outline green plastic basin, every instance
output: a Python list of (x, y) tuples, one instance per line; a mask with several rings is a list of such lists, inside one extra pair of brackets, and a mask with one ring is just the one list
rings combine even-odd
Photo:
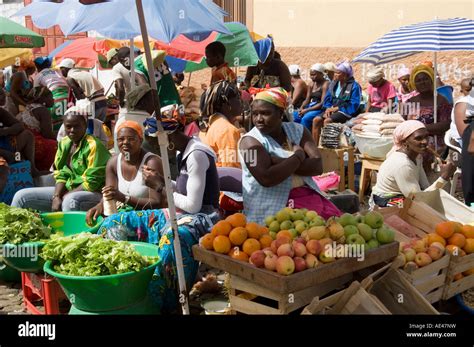
[(7, 282), (21, 282), (21, 273), (17, 270), (9, 266), (2, 261), (0, 259), (0, 280)]
[[(131, 272), (120, 274), (101, 276), (86, 277), (76, 276), (70, 276), (58, 273), (53, 270), (52, 262), (48, 261), (44, 266), (44, 271), (58, 280), (71, 303), (79, 310), (90, 312), (104, 312), (124, 309), (144, 300), (147, 294), (148, 285), (159, 261), (138, 272)], [(130, 242), (140, 254), (147, 256), (158, 256), (158, 246), (150, 244), (138, 242)]]
[[(31, 272), (36, 273), (42, 271), (44, 264), (44, 260), (39, 256), (45, 244), (44, 242), (29, 242), (18, 245), (8, 244), (3, 245), (4, 261), (10, 266), (21, 272)], [(89, 226), (86, 221), (86, 212), (57, 212), (53, 213), (44, 213), (40, 215), (44, 225), (49, 225), (53, 233), (62, 232), (65, 236), (69, 236), (84, 232), (96, 233), (103, 221), (103, 217), (99, 217), (93, 227)]]

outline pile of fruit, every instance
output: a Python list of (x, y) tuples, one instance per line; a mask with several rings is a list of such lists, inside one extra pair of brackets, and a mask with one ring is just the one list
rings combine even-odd
[(363, 252), (394, 241), (394, 231), (384, 226), (382, 215), (376, 212), (371, 212), (364, 216), (356, 216), (349, 214), (345, 214), (338, 218), (331, 218), (326, 221), (315, 212), (304, 209), (283, 208), (274, 216), (269, 216), (265, 219), (266, 227), (253, 223), (247, 223), (244, 215), (239, 213), (229, 216), (223, 221), (218, 222), (212, 229), (211, 233), (207, 234), (200, 239), (200, 246), (222, 254), (226, 254), (235, 259), (248, 262), (258, 267), (277, 272), (283, 275), (288, 275), (334, 261), (338, 258), (346, 255), (339, 256), (337, 248), (342, 245), (353, 245)]
[[(455, 256), (464, 256), (468, 254), (474, 253), (474, 226), (461, 224), (456, 222), (447, 221), (439, 224), (435, 227), (435, 232), (428, 234), (423, 239), (413, 239), (410, 243), (400, 242), (400, 254), (399, 258), (403, 261), (402, 265), (409, 274), (418, 268), (426, 266), (439, 259), (447, 252)], [(468, 275), (474, 274), (474, 267), (464, 272), (455, 275), (454, 280), (458, 280)]]

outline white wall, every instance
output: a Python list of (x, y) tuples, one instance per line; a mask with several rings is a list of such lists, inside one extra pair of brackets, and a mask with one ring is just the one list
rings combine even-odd
[(0, 0), (0, 16), (9, 18), (11, 20), (17, 22), (22, 25), (25, 25), (25, 22), (24, 17), (9, 17), (14, 14), (19, 10), (24, 7), (23, 2), (22, 0), (21, 0), (16, 3), (4, 3), (4, 0)]

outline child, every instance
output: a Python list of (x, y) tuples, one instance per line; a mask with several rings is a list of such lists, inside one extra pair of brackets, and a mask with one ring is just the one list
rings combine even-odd
[(236, 75), (224, 60), (226, 53), (226, 49), (224, 45), (220, 42), (216, 41), (211, 43), (206, 47), (205, 52), (206, 57), (207, 65), (212, 68), (211, 84), (222, 81), (223, 80), (227, 80), (228, 82), (236, 84)]

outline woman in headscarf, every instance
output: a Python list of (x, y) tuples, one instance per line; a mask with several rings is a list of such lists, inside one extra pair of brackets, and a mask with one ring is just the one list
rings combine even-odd
[(254, 88), (281, 87), (290, 93), (291, 89), (291, 78), (289, 70), (287, 66), (280, 58), (276, 56), (274, 43), (272, 37), (267, 37), (267, 38), (259, 41), (257, 49), (261, 60), (259, 61), (257, 66), (248, 67), (245, 79), (245, 83), (248, 89)]
[(301, 68), (297, 65), (289, 65), (289, 69), (291, 77), (291, 81), (292, 87), (290, 97), (291, 95), (291, 103), (294, 109), (295, 115), (297, 115), (303, 104), (306, 98), (308, 87), (306, 83), (301, 77)]
[[(143, 176), (143, 171), (145, 166), (158, 173), (161, 180), (159, 183), (162, 187), (164, 183), (162, 179), (163, 175), (162, 162), (158, 156), (146, 151), (142, 148), (142, 144), (144, 136), (142, 126), (135, 122), (131, 121), (125, 121), (118, 126), (117, 131), (117, 142), (120, 152), (108, 161), (106, 169), (106, 179), (105, 186), (102, 190), (103, 195), (106, 199), (119, 203), (121, 208), (128, 208), (137, 210), (154, 209), (164, 207), (161, 192), (146, 186)], [(104, 213), (104, 202), (102, 199), (97, 205), (88, 211), (87, 216), (87, 220), (89, 224), (93, 224), (93, 220)]]
[(53, 131), (52, 120), (49, 109), (53, 106), (54, 102), (52, 93), (45, 87), (40, 86), (32, 89), (28, 96), (28, 102), (25, 110), (17, 115), (17, 119), (23, 122), (24, 125), (34, 134), (35, 140), (35, 163), (38, 170), (45, 171), (49, 170), (54, 161), (57, 148), (57, 143)]
[[(186, 123), (185, 116), (177, 112), (162, 114), (162, 124), (169, 137), (170, 147), (180, 152), (179, 169), (180, 173), (176, 181), (173, 196), (178, 215), (179, 234), (186, 282), (189, 290), (194, 283), (199, 263), (193, 260), (191, 249), (219, 218), (217, 213), (219, 193), (219, 185), (214, 153), (212, 149), (203, 144), (197, 139), (189, 137), (184, 134), (184, 128)], [(104, 221), (98, 232), (115, 239), (142, 241), (158, 245), (160, 262), (155, 271), (155, 275), (149, 286), (149, 293), (157, 308), (167, 313), (176, 311), (179, 306), (179, 293), (176, 273), (175, 256), (173, 247), (174, 235), (170, 226), (168, 209), (122, 212), (111, 216)], [(154, 168), (145, 165), (143, 171), (143, 179), (147, 186), (165, 195), (161, 173)], [(157, 126), (155, 118), (150, 118), (147, 122), (146, 132), (150, 134), (156, 134)]]
[(243, 174), (243, 190), (244, 212), (247, 216), (247, 220), (263, 224), (266, 216), (274, 214), (283, 208), (289, 205), (299, 208), (305, 208), (315, 211), (324, 218), (332, 216), (338, 216), (342, 213), (329, 201), (322, 194), (312, 177), (322, 173), (322, 163), (320, 154), (310, 132), (301, 125), (293, 122), (283, 122), (287, 105), (287, 93), (281, 88), (274, 88), (257, 94), (252, 105), (252, 119), (255, 127), (243, 137), (239, 144)]
[(240, 168), (240, 164), (238, 160), (238, 141), (240, 140), (241, 132), (235, 125), (235, 118), (242, 115), (242, 102), (240, 97), (240, 93), (236, 85), (224, 80), (210, 86), (203, 95), (201, 99), (201, 130), (200, 137), (201, 141), (213, 149), (217, 157), (217, 161), (216, 165), (219, 167), (235, 167)]
[[(181, 104), (181, 102), (179, 94), (173, 80), (172, 74), (165, 62), (166, 52), (161, 50), (151, 50), (152, 60), (152, 64), (154, 68), (154, 73), (156, 81), (157, 90), (161, 107), (176, 104)], [(146, 84), (150, 85), (150, 78), (145, 54), (141, 54), (135, 61), (136, 80), (138, 85)]]
[(67, 101), (69, 92), (69, 88), (66, 80), (59, 71), (51, 69), (52, 60), (48, 57), (37, 57), (34, 61), (38, 73), (34, 80), (34, 87), (46, 87), (52, 94), (54, 102), (53, 106), (50, 107), (50, 113), (52, 120), (54, 132), (58, 131), (62, 124), (62, 117), (67, 109)]
[(313, 121), (313, 133), (315, 137), (319, 139), (319, 136), (322, 126), (332, 123), (345, 123), (360, 113), (362, 91), (360, 85), (354, 80), (352, 66), (347, 62), (343, 62), (338, 65), (335, 73), (334, 80), (330, 85), (323, 101), (323, 108), (324, 112), (323, 117), (316, 117)]
[(410, 71), (409, 69), (405, 67), (401, 67), (398, 71), (397, 78), (400, 84), (397, 93), (398, 102), (400, 103), (404, 103), (414, 96), (418, 95), (418, 92), (415, 90), (411, 90), (410, 87)]
[(30, 77), (34, 74), (36, 70), (35, 65), (32, 61), (26, 60), (21, 60), (20, 65), (17, 72), (13, 73), (12, 77), (7, 83), (5, 89), (8, 93), (7, 96), (11, 98), (16, 108), (14, 116), (25, 108), (27, 104), (26, 96), (27, 96), (33, 86)]
[(377, 67), (372, 69), (367, 73), (367, 77), (369, 84), (367, 88), (368, 99), (366, 112), (379, 112), (383, 110), (389, 111), (386, 108), (395, 106), (397, 93), (395, 88), (390, 82), (385, 79), (385, 74), (382, 67)]
[(433, 190), (443, 188), (453, 175), (456, 168), (451, 162), (441, 166), (441, 177), (436, 180), (432, 185), (429, 184), (426, 173), (423, 167), (423, 160), (422, 155), (427, 152), (429, 132), (423, 123), (415, 120), (410, 120), (402, 123), (396, 128), (393, 134), (394, 146), (381, 166), (377, 178), (377, 182), (372, 191), (372, 195), (373, 203), (381, 207), (398, 205), (407, 197), (412, 193)]
[(87, 116), (68, 109), (63, 118), (67, 136), (59, 143), (54, 163), (54, 178), (56, 182), (55, 187), (28, 188), (16, 193), (11, 206), (23, 208), (31, 208), (42, 212), (75, 211), (87, 211), (101, 200), (100, 192), (105, 182), (105, 167), (111, 155), (100, 141), (87, 133)]
[(319, 128), (313, 129), (313, 120), (317, 117), (321, 117), (324, 111), (323, 106), (323, 102), (330, 84), (325, 78), (324, 74), (325, 70), (324, 65), (317, 63), (310, 68), (310, 77), (312, 81), (308, 87), (306, 97), (297, 115), (294, 119), (294, 122), (303, 124), (307, 129), (311, 131), (316, 143), (319, 143)]
[[(418, 120), (425, 124), (430, 136), (429, 147), (435, 150), (434, 136), (437, 137), (438, 152), (443, 153), (445, 148), (444, 139), (445, 132), (449, 130), (450, 124), (452, 107), (444, 97), (438, 94), (437, 99), (437, 118), (436, 123), (434, 117), (434, 70), (429, 66), (421, 64), (414, 68), (410, 76), (410, 88), (417, 91), (419, 95), (412, 97), (407, 102), (414, 105), (419, 105), (419, 109), (414, 112), (413, 111), (408, 114), (408, 119)], [(427, 172), (434, 160), (434, 154), (425, 151), (424, 158), (425, 169)]]

